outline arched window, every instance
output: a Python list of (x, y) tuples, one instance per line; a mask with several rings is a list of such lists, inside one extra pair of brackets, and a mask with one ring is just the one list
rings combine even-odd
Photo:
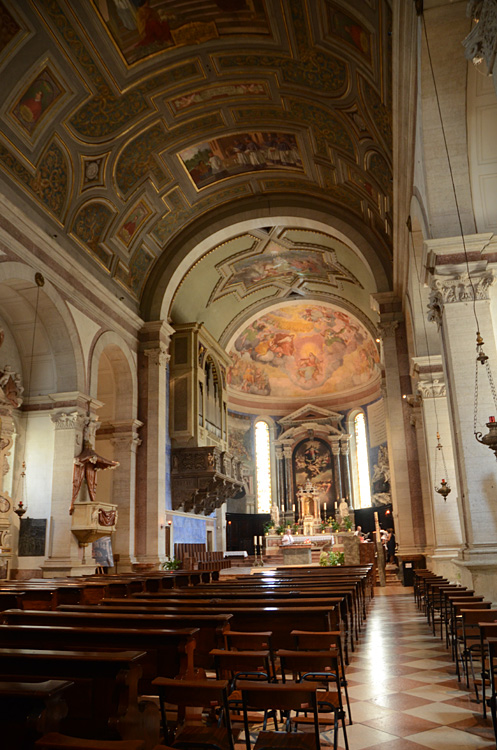
[(271, 471), (270, 448), (270, 434), (269, 427), (266, 421), (260, 420), (255, 423), (255, 444), (256, 466), (257, 498), (257, 513), (269, 513), (272, 504), (271, 491)]
[(371, 491), (368, 452), (365, 417), (363, 412), (358, 412), (354, 419), (355, 457), (355, 464), (356, 472), (354, 472), (357, 479), (357, 485), (356, 490), (359, 496), (359, 503), (356, 503), (356, 507), (364, 508), (371, 506)]

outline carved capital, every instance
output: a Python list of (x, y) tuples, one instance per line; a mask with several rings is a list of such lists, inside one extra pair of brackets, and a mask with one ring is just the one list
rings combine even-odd
[(73, 411), (71, 412), (57, 412), (50, 415), (56, 430), (61, 430), (78, 429), (82, 431), (84, 429), (86, 422), (86, 416), (78, 411)]
[(395, 332), (400, 322), (393, 320), (395, 321), (390, 321), (382, 322), (377, 325), (378, 336), (381, 338), (386, 338), (395, 336)]
[(489, 289), (496, 282), (493, 273), (486, 273), (479, 276), (470, 276), (467, 274), (462, 274), (453, 278), (436, 278), (432, 281), (429, 302), (429, 308), (438, 307), (442, 312), (445, 305), (455, 303), (489, 299)]
[(476, 22), (468, 36), (464, 39), (463, 44), (466, 58), (477, 65), (485, 61), (488, 74), (492, 74), (496, 59), (497, 53), (497, 5), (495, 0), (469, 0), (467, 7), (467, 15), (472, 18)]
[(437, 378), (425, 379), (418, 381), (417, 390), (422, 399), (446, 397), (447, 394), (445, 382)]
[(158, 367), (166, 367), (170, 359), (170, 355), (167, 351), (166, 346), (160, 345), (157, 347), (144, 350), (144, 355), (149, 359), (149, 364)]
[(111, 444), (115, 447), (118, 452), (122, 452), (129, 451), (132, 453), (136, 453), (138, 447), (141, 445), (142, 441), (136, 432), (131, 434), (118, 434), (113, 436), (110, 440)]

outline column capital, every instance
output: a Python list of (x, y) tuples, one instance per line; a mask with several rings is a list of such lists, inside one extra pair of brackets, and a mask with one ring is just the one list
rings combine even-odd
[(417, 391), (423, 400), (430, 398), (445, 398), (447, 394), (445, 381), (443, 379), (435, 378), (429, 378), (425, 377), (417, 383)]
[(471, 31), (463, 41), (462, 43), (465, 48), (465, 57), (476, 65), (485, 61), (487, 68), (487, 73), (491, 76), (496, 61), (497, 51), (497, 6), (494, 0), (470, 0), (467, 4), (467, 14), (472, 20), (476, 22)]
[(84, 430), (86, 419), (86, 414), (78, 410), (68, 412), (60, 411), (49, 414), (56, 430), (64, 430), (75, 429)]
[(385, 338), (394, 337), (399, 324), (399, 320), (393, 320), (389, 321), (381, 322), (377, 324), (377, 328), (378, 334), (380, 338)]
[(291, 459), (292, 455), (292, 446), (283, 446), (283, 453), (285, 458)]
[(170, 355), (166, 347), (162, 343), (157, 347), (143, 349), (144, 354), (152, 365), (160, 367), (166, 367), (170, 359)]
[(431, 283), (431, 291), (429, 301), (430, 308), (437, 306), (443, 311), (443, 305), (476, 300), (488, 300), (490, 295), (489, 291), (491, 286), (495, 283), (495, 277), (493, 271), (487, 271), (480, 274), (471, 274), (463, 273), (459, 275), (446, 276), (438, 276), (434, 277)]

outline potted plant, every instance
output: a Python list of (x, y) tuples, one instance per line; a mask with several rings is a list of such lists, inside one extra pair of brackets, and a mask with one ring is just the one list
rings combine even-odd
[(343, 524), (347, 532), (353, 531), (352, 530), (353, 523), (352, 520), (349, 516), (346, 516), (343, 520)]
[(331, 528), (334, 533), (338, 532), (340, 527), (339, 523), (335, 520), (332, 520), (331, 523)]
[(276, 534), (281, 535), (283, 535), (285, 531), (285, 526), (281, 525), (276, 528)]
[(293, 534), (298, 534), (299, 532), (299, 525), (298, 523), (294, 523), (291, 527)]
[(161, 565), (161, 569), (166, 570), (175, 570), (180, 569), (182, 564), (181, 560), (177, 559), (173, 557), (174, 558), (166, 558), (166, 559)]
[(263, 527), (263, 531), (264, 535), (268, 535), (275, 526), (275, 524), (274, 520), (270, 520), (265, 523)]
[(319, 564), (324, 567), (335, 566), (339, 566), (344, 564), (344, 552), (336, 552), (330, 551), (328, 552), (322, 552), (320, 556)]

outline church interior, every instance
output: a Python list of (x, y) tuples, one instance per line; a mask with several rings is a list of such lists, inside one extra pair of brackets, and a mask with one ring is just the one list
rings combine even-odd
[[(393, 573), (400, 591), (420, 590), (432, 626), (447, 627), (447, 610), (435, 605), (421, 571), (497, 603), (497, 390), (497, 146), (497, 8), (494, 0), (20, 0), (0, 0), (0, 596), (25, 582), (92, 578), (97, 567), (115, 578), (183, 574), (190, 587), (194, 570), (201, 585), (230, 578), (241, 565), (275, 569), (282, 561), (315, 566), (321, 550), (344, 550), (345, 562), (362, 571), (374, 563), (376, 548), (351, 533), (359, 523), (371, 541), (383, 530), (394, 529)], [(361, 573), (364, 614), (370, 605), (370, 574)], [(412, 750), (419, 745), (384, 740), (384, 750)], [(424, 638), (410, 630), (400, 606), (405, 639)], [(291, 534), (291, 549), (284, 549), (284, 530)], [(355, 739), (350, 750), (373, 746)], [(384, 624), (389, 620), (382, 608), (375, 616)], [(470, 680), (468, 663), (455, 660)], [(335, 566), (320, 573), (339, 575)]]

